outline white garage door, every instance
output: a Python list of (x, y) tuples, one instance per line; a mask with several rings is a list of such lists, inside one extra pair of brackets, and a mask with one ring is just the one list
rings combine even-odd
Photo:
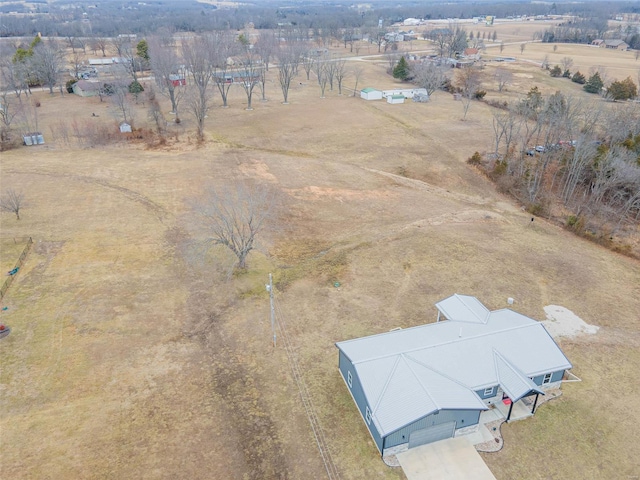
[(453, 421), (430, 427), (429, 428), (415, 431), (410, 434), (408, 448), (411, 448), (449, 438), (453, 437), (455, 429), (456, 422)]

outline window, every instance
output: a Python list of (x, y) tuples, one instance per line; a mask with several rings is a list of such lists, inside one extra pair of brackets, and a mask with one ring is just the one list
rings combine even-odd
[(348, 371), (347, 382), (349, 387), (352, 388), (352, 375), (350, 371)]
[(542, 383), (543, 385), (551, 383), (552, 373), (547, 373), (549, 374), (545, 374)]
[(366, 413), (365, 417), (367, 424), (370, 424), (371, 422), (371, 412), (368, 406), (366, 408)]
[(486, 397), (493, 396), (494, 392), (494, 387), (489, 387), (491, 388), (486, 388), (484, 391), (484, 396)]

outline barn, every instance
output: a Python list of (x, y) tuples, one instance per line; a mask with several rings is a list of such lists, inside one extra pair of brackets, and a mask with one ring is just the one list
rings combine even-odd
[(366, 100), (380, 100), (384, 97), (382, 97), (382, 92), (379, 90), (369, 87), (368, 88), (362, 89), (360, 93), (361, 97), (362, 98)]
[(539, 395), (544, 395), (547, 389), (559, 386), (566, 370), (573, 367), (541, 323), (509, 309), (490, 311), (475, 297), (456, 294), (436, 304), (439, 313), (437, 322), (336, 343), (339, 353), (339, 371), (380, 453), (385, 455), (473, 431), (478, 425), (481, 412), (498, 403), (505, 412), (505, 420), (509, 422), (515, 404), (529, 416), (534, 414)]

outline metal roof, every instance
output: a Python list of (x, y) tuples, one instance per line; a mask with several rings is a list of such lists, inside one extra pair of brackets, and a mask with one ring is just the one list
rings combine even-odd
[(380, 91), (374, 88), (368, 87), (363, 89), (362, 88), (361, 92), (367, 93), (374, 92)]
[(572, 368), (571, 364), (540, 322), (508, 309), (490, 312), (473, 296), (455, 295), (435, 305), (449, 320), (341, 342), (335, 344), (353, 364), (372, 412), (372, 418), (380, 434), (384, 436), (439, 409), (486, 409), (475, 391), (500, 384), (514, 402), (531, 391), (540, 391), (530, 378), (541, 374)]
[(490, 312), (476, 297), (465, 295), (454, 294), (454, 295), (446, 299), (436, 303), (436, 308), (449, 320), (478, 322), (482, 323), (486, 323), (489, 316)]

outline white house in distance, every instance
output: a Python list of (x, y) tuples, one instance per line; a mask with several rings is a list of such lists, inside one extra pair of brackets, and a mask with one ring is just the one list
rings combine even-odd
[(394, 104), (400, 104), (404, 103), (405, 99), (405, 96), (401, 95), (389, 95), (385, 98), (387, 99), (387, 103)]
[(369, 100), (380, 100), (384, 97), (382, 91), (369, 87), (361, 90), (360, 94), (362, 99)]
[(426, 88), (408, 88), (404, 89), (382, 90), (382, 97), (385, 98), (392, 96), (402, 95), (406, 98), (412, 98), (416, 95), (428, 95)]

